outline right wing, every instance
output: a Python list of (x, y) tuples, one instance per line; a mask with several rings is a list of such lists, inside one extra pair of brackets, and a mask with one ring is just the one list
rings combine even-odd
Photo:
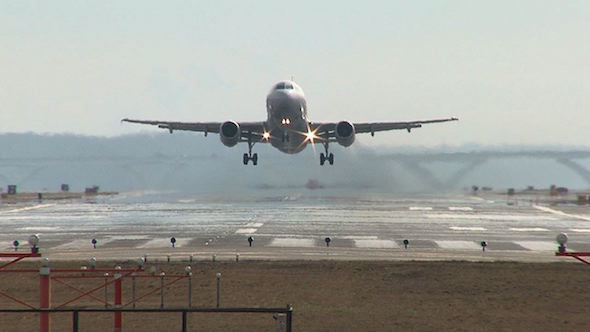
[[(126, 118), (121, 120), (123, 122), (142, 124), (157, 126), (158, 128), (167, 129), (171, 133), (175, 130), (202, 132), (207, 136), (208, 133), (219, 133), (222, 122), (175, 122), (151, 120), (139, 120)], [(241, 133), (241, 141), (255, 140), (265, 142), (262, 138), (265, 131), (265, 122), (244, 122), (238, 123)]]
[[(453, 121), (458, 121), (458, 118), (453, 117), (451, 118), (425, 120), (402, 122), (384, 122), (362, 123), (350, 123), (353, 125), (355, 133), (370, 133), (373, 137), (375, 132), (393, 130), (406, 130), (409, 132), (415, 128), (421, 128), (423, 124), (437, 123)], [(333, 123), (310, 123), (310, 130), (317, 134), (318, 136), (331, 141), (335, 138), (335, 130), (338, 123), (331, 122)]]

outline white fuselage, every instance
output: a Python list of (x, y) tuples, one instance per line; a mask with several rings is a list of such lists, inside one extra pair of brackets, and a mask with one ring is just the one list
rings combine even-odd
[(274, 86), (267, 96), (266, 101), (267, 114), (266, 129), (270, 135), (269, 139), (272, 146), (285, 153), (294, 154), (303, 150), (306, 146), (308, 142), (306, 135), (309, 129), (309, 121), (307, 117), (307, 107), (305, 98), (303, 92), (299, 86), (293, 82), (289, 81), (281, 81)]

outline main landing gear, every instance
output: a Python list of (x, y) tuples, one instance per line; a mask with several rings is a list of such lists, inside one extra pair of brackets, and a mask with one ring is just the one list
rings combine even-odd
[(258, 158), (257, 153), (252, 154), (252, 148), (254, 145), (254, 144), (250, 139), (248, 142), (248, 146), (249, 152), (243, 154), (243, 164), (246, 166), (251, 159), (253, 165), (256, 166), (257, 164)]
[(328, 142), (325, 142), (321, 144), (323, 144), (325, 149), (325, 154), (323, 153), (320, 154), (320, 165), (322, 166), (324, 165), (327, 160), (331, 166), (332, 165), (334, 164), (334, 157), (333, 153), (328, 153)]

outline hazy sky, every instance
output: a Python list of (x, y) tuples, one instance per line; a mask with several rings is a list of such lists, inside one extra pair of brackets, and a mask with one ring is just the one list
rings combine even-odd
[(273, 82), (294, 77), (306, 93), (312, 121), (398, 121), (454, 116), (462, 118), (458, 123), (431, 125), (408, 134), (401, 131), (360, 138), (363, 143), (399, 145), (522, 144), (590, 144), (590, 1), (350, 1), (204, 1), (20, 1), (0, 0), (0, 132), (60, 132), (110, 136), (158, 129), (118, 123), (123, 117), (184, 121), (265, 120), (264, 99)]

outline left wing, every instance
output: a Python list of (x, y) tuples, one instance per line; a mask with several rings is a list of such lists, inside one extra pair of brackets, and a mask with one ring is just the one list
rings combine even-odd
[[(373, 137), (375, 132), (393, 130), (406, 130), (409, 132), (413, 129), (422, 127), (423, 124), (437, 123), (453, 121), (458, 121), (458, 118), (452, 117), (453, 118), (438, 119), (402, 122), (384, 122), (362, 123), (352, 123), (355, 133), (370, 133)], [(330, 138), (334, 138), (336, 127), (339, 123), (310, 123), (310, 130), (314, 131), (319, 137)]]
[[(163, 129), (167, 129), (171, 133), (175, 130), (202, 132), (207, 136), (208, 133), (219, 133), (222, 122), (175, 122), (151, 120), (138, 120), (125, 118), (120, 121), (124, 122), (153, 125)], [(262, 140), (265, 129), (265, 122), (238, 122), (241, 133), (240, 141), (257, 140), (264, 141), (266, 140)]]

